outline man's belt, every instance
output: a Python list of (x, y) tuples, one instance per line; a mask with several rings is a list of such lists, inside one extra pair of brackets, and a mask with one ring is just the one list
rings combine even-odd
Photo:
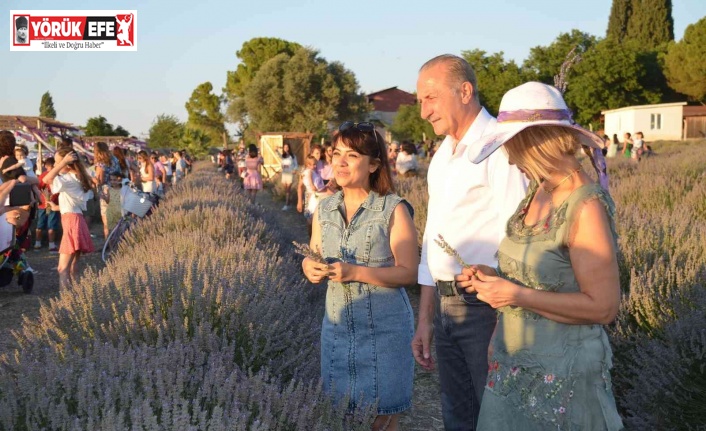
[(436, 286), (440, 296), (454, 296), (466, 293), (465, 289), (456, 286), (456, 281), (436, 281)]

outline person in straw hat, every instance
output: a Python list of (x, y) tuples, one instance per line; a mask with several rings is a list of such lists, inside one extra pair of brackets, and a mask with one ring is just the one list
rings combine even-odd
[[(480, 163), (501, 147), (511, 163), (515, 165), (531, 180), (529, 192), (507, 224), (507, 237), (500, 243), (497, 269), (474, 264), (455, 277), (457, 284), (498, 310), (499, 316), (489, 351), (489, 374), (480, 410), (478, 430), (596, 429), (618, 430), (623, 428), (611, 388), (611, 349), (603, 325), (611, 323), (618, 313), (620, 294), (613, 201), (605, 189), (584, 171), (576, 156), (583, 145), (599, 150), (603, 147), (602, 138), (574, 124), (559, 89), (537, 82), (529, 82), (507, 92), (502, 99), (495, 131), (480, 139), (477, 153), (468, 155), (473, 163)], [(601, 151), (592, 151), (588, 156), (595, 157)]]

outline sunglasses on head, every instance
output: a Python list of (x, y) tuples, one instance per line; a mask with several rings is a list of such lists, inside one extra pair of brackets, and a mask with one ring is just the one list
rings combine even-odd
[(375, 138), (376, 144), (378, 143), (377, 137), (377, 133), (375, 131), (375, 127), (373, 123), (369, 122), (365, 122), (357, 123), (351, 121), (343, 122), (339, 128), (339, 132), (343, 132), (347, 131), (351, 129), (357, 130), (363, 132), (368, 132), (372, 133)]

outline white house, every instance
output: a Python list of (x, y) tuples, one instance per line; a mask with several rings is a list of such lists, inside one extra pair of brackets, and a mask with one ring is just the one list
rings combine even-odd
[(642, 132), (646, 140), (650, 141), (661, 140), (681, 140), (683, 136), (683, 130), (684, 108), (688, 102), (678, 102), (676, 103), (669, 103), (649, 105), (631, 106), (612, 110), (602, 111), (604, 118), (604, 126), (605, 134), (611, 137), (616, 134), (622, 143), (624, 133), (628, 132), (634, 135), (637, 132)]

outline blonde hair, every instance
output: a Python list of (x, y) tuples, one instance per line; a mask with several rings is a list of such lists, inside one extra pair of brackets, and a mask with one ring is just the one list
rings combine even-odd
[(549, 177), (553, 173), (557, 172), (569, 174), (572, 170), (565, 168), (557, 168), (565, 155), (575, 155), (581, 146), (579, 139), (571, 129), (554, 126), (535, 126), (526, 128), (504, 144), (510, 160), (529, 175), (532, 179), (538, 182)]

